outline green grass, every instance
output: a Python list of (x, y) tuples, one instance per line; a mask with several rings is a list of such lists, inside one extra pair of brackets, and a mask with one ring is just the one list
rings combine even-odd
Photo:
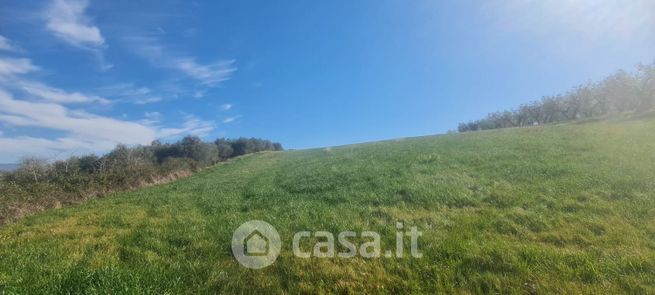
[[(654, 115), (589, 122), (405, 139), (332, 148), (254, 154), (212, 167), (184, 180), (90, 201), (75, 207), (49, 211), (0, 227), (0, 292), (29, 294), (42, 293), (383, 293), (519, 293), (655, 294), (655, 119)], [(382, 245), (393, 245), (396, 221), (417, 226), (424, 232), (418, 243), (424, 258), (339, 259), (297, 258), (292, 255), (290, 242), (294, 233), (301, 230), (353, 231), (374, 230), (382, 234)], [(273, 265), (261, 270), (245, 269), (232, 257), (230, 247), (231, 234), (244, 220), (263, 219), (276, 227), (284, 241), (281, 255)]]

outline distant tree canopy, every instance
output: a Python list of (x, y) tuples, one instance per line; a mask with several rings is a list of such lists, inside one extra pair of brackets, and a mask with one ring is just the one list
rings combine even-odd
[(619, 113), (631, 111), (638, 112), (650, 111), (655, 105), (655, 64), (650, 65), (639, 65), (634, 73), (628, 73), (621, 70), (601, 81), (596, 83), (590, 83), (576, 87), (564, 94), (544, 97), (537, 101), (519, 106), (516, 110), (495, 112), (482, 119), (466, 123), (460, 123), (458, 127), (459, 132), (475, 131), (480, 130), (527, 126), (589, 118), (615, 113)]
[(213, 142), (204, 142), (199, 138), (195, 136), (188, 136), (177, 142), (170, 144), (163, 144), (159, 141), (155, 141), (147, 148), (151, 149), (158, 163), (163, 163), (169, 158), (183, 158), (190, 159), (201, 165), (208, 165), (234, 157), (262, 151), (280, 151), (284, 149), (281, 144), (262, 139), (254, 138), (247, 138), (229, 139), (221, 138), (217, 139)]

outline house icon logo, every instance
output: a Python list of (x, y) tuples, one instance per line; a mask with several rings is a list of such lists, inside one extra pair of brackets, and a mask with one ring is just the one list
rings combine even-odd
[(277, 259), (281, 248), (281, 243), (279, 235), (275, 228), (268, 223), (260, 220), (251, 220), (240, 225), (234, 232), (232, 240), (232, 252), (237, 261), (244, 266), (253, 269), (260, 269), (270, 265)]
[(245, 243), (245, 254), (253, 256), (264, 256), (268, 254), (269, 250), (269, 242), (267, 238), (262, 234), (259, 231), (255, 230), (246, 238)]

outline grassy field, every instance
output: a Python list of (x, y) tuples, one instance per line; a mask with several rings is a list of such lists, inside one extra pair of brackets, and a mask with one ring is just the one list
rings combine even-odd
[[(254, 293), (518, 293), (655, 294), (655, 115), (538, 127), (425, 137), (313, 150), (258, 153), (215, 166), (184, 180), (131, 192), (119, 193), (71, 208), (48, 211), (0, 228), (0, 290), (9, 293)], [(300, 230), (354, 231), (373, 230), (382, 234), (382, 245), (394, 245), (395, 222), (417, 226), (424, 234), (418, 241), (423, 258), (334, 259), (316, 258), (304, 259), (293, 256), (290, 245), (293, 234)], [(244, 220), (263, 219), (276, 227), (283, 241), (282, 253), (274, 264), (262, 270), (250, 270), (239, 265), (230, 252), (232, 233)]]

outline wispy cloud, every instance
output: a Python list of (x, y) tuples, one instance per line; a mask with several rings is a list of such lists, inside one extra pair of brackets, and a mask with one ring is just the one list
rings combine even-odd
[(39, 67), (33, 65), (30, 59), (24, 58), (0, 58), (0, 80), (12, 78), (16, 75), (23, 74), (39, 70)]
[(0, 36), (0, 51), (18, 51), (18, 47), (11, 42), (10, 40), (5, 37), (1, 35)]
[(123, 83), (109, 86), (98, 89), (104, 96), (114, 98), (115, 101), (121, 103), (130, 103), (140, 105), (150, 104), (162, 101), (163, 99), (161, 95), (155, 93), (151, 88), (142, 86), (136, 86), (130, 83)]
[(172, 65), (189, 76), (199, 81), (203, 84), (211, 86), (219, 83), (228, 80), (236, 69), (234, 66), (234, 60), (225, 60), (203, 65), (196, 62), (194, 58), (188, 57), (180, 57), (172, 61)]
[(149, 120), (155, 121), (159, 121), (161, 119), (161, 115), (159, 112), (153, 111), (155, 112), (146, 112), (144, 115), (145, 118)]
[(232, 74), (236, 71), (235, 60), (221, 60), (210, 63), (201, 63), (197, 61), (195, 57), (181, 54), (175, 54), (154, 38), (133, 36), (127, 38), (127, 42), (133, 46), (137, 54), (146, 60), (155, 67), (173, 69), (181, 73), (205, 86), (215, 86), (231, 78)]
[(40, 83), (32, 82), (23, 82), (22, 85), (22, 89), (28, 93), (38, 97), (48, 102), (60, 103), (64, 104), (71, 103), (97, 103), (106, 105), (111, 103), (111, 101), (101, 97), (93, 95), (87, 95), (77, 92), (67, 92), (63, 90), (45, 85)]
[(70, 155), (78, 154), (76, 155), (91, 153), (108, 150), (115, 146), (116, 142), (110, 141), (84, 140), (78, 138), (64, 137), (55, 139), (37, 138), (28, 136), (8, 137), (0, 137), (0, 161), (5, 162), (15, 162), (20, 158), (24, 156), (36, 156), (45, 157), (49, 159), (60, 159)]
[(226, 123), (231, 123), (235, 121), (241, 117), (242, 116), (231, 116), (233, 117), (228, 117), (222, 120), (224, 121), (221, 122), (228, 124)]
[(160, 124), (163, 118), (162, 114), (156, 111), (151, 111), (153, 112), (145, 112), (144, 114), (144, 118), (141, 122), (148, 125), (153, 126), (157, 124)]
[(95, 59), (100, 71), (107, 71), (115, 66), (108, 62), (105, 58), (103, 51), (106, 47), (105, 40), (99, 28), (93, 24), (91, 18), (84, 13), (89, 4), (89, 0), (53, 0), (43, 13), (46, 23), (46, 29), (54, 34), (54, 36), (75, 47), (90, 52)]
[(146, 120), (139, 122), (121, 120), (109, 117), (96, 115), (80, 110), (73, 110), (59, 104), (27, 101), (16, 99), (9, 93), (0, 88), (0, 122), (15, 127), (32, 127), (63, 132), (65, 135), (52, 139), (26, 136), (10, 137), (3, 137), (0, 133), (0, 161), (13, 161), (24, 155), (35, 155), (52, 157), (63, 153), (67, 155), (72, 154), (105, 152), (119, 143), (131, 145), (136, 144), (149, 144), (153, 139), (173, 137), (188, 134), (203, 136), (208, 134), (215, 129), (215, 122), (203, 120), (189, 114), (180, 127), (168, 127), (160, 126), (162, 116), (157, 112), (145, 113)]
[(76, 138), (87, 140), (95, 140), (119, 142), (127, 144), (147, 143), (156, 137), (156, 131), (146, 126), (133, 122), (123, 121), (107, 117), (98, 116), (81, 111), (73, 111), (61, 105), (53, 103), (31, 102), (14, 99), (9, 93), (2, 91), (0, 95), (0, 121), (16, 126), (31, 127), (38, 127), (66, 132)]
[(164, 138), (171, 137), (188, 134), (200, 136), (204, 136), (208, 134), (216, 128), (216, 124), (212, 121), (202, 120), (196, 117), (188, 114), (182, 127), (176, 128), (164, 128), (160, 129), (158, 133), (158, 137)]
[(22, 77), (24, 75), (41, 69), (33, 64), (29, 58), (4, 58), (0, 57), (0, 86), (13, 89), (18, 89), (42, 101), (60, 103), (64, 104), (71, 103), (96, 103), (108, 105), (112, 102), (102, 97), (92, 95), (88, 95), (77, 92), (69, 92), (53, 87)]
[(139, 99), (133, 101), (134, 104), (141, 105), (154, 103), (162, 101), (162, 98), (157, 96), (148, 96), (150, 97), (146, 97)]
[(228, 103), (224, 104), (223, 103), (220, 107), (221, 110), (225, 111), (230, 110), (233, 106), (232, 104)]
[(103, 45), (105, 41), (98, 27), (93, 25), (89, 17), (84, 13), (90, 1), (87, 0), (53, 0), (45, 12), (46, 24), (47, 29), (51, 31), (57, 37), (75, 46), (87, 48), (89, 47), (96, 48)]
[[(61, 154), (68, 155), (72, 154), (105, 152), (119, 143), (131, 145), (136, 144), (146, 144), (157, 138), (164, 138), (186, 134), (193, 134), (201, 136), (208, 134), (215, 128), (215, 122), (203, 120), (188, 114), (180, 127), (172, 127), (163, 122), (161, 114), (154, 112), (146, 113), (145, 120), (132, 121), (94, 114), (81, 109), (72, 109), (65, 105), (76, 103), (91, 103), (110, 104), (109, 100), (96, 95), (68, 91), (31, 80), (26, 74), (40, 69), (27, 59), (0, 58), (0, 123), (19, 130), (27, 127), (45, 131), (46, 137), (22, 136), (9, 137), (0, 134), (0, 161), (14, 161), (24, 155), (36, 155), (52, 157)], [(128, 85), (121, 88), (124, 96), (135, 96), (145, 100), (152, 91), (147, 88)]]

